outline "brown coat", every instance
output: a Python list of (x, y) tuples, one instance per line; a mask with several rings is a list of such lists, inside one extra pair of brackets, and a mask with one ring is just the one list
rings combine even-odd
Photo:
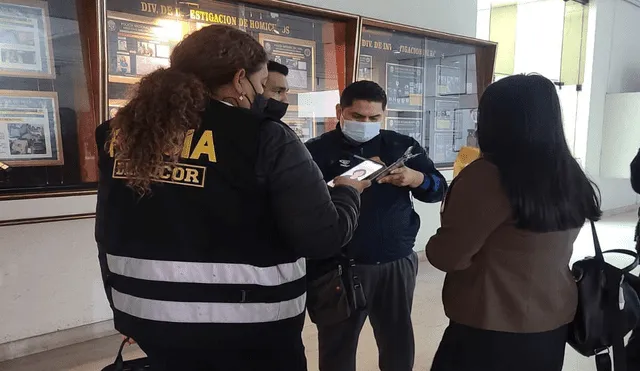
[(481, 159), (466, 167), (457, 178), (446, 199), (441, 217), (442, 226), (427, 244), (427, 256), (433, 266), (447, 273), (443, 290), (443, 302), (447, 316), (457, 323), (481, 329), (517, 333), (533, 333), (554, 330), (572, 321), (577, 305), (577, 288), (569, 268), (569, 262), (579, 229), (548, 233), (535, 233), (516, 228), (509, 201), (500, 181), (497, 167), (486, 160)]

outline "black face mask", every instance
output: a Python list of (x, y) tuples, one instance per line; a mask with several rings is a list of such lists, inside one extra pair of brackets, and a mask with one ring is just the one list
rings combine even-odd
[(268, 116), (275, 119), (280, 120), (284, 117), (287, 112), (289, 105), (288, 103), (281, 102), (271, 98), (267, 102), (266, 109), (265, 107), (264, 113)]
[(262, 114), (264, 113), (268, 103), (268, 100), (261, 94), (257, 93), (257, 92), (251, 80), (247, 79), (251, 85), (254, 91), (255, 97), (253, 101), (249, 100), (249, 101), (251, 105), (250, 110), (254, 111), (254, 112)]

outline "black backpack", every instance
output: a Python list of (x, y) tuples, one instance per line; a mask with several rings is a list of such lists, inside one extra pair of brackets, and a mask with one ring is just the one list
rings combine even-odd
[[(591, 226), (595, 249), (595, 257), (591, 257), (575, 262), (572, 271), (578, 287), (579, 300), (576, 316), (570, 327), (568, 344), (581, 354), (588, 357), (596, 356), (597, 371), (611, 371), (611, 359), (608, 348), (613, 348), (613, 358), (615, 371), (627, 371), (626, 355), (624, 345), (624, 337), (640, 323), (640, 300), (637, 293), (629, 283), (630, 277), (629, 272), (638, 266), (639, 261), (637, 252), (619, 249), (602, 251), (597, 234), (595, 223), (591, 221)], [(616, 267), (604, 261), (604, 255), (613, 253), (627, 255), (634, 258), (634, 263), (622, 269)]]

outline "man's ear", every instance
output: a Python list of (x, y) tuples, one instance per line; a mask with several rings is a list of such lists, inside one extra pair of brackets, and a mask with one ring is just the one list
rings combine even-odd
[(335, 106), (336, 112), (336, 117), (339, 121), (341, 119), (342, 113), (342, 108), (340, 104), (336, 104), (336, 108)]

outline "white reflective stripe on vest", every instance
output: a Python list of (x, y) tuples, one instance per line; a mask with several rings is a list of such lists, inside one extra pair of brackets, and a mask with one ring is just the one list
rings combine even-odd
[(244, 264), (220, 263), (204, 263), (154, 260), (141, 259), (118, 256), (108, 254), (107, 259), (109, 271), (115, 274), (132, 278), (152, 281), (186, 283), (215, 284), (252, 284), (264, 286), (276, 286), (295, 281), (304, 277), (306, 273), (306, 261), (302, 258), (295, 262), (268, 267), (260, 267)]
[(116, 309), (135, 317), (150, 320), (177, 323), (261, 323), (274, 322), (295, 317), (303, 313), (306, 306), (306, 293), (299, 297), (288, 301), (273, 303), (204, 303), (163, 301), (140, 298), (118, 292), (112, 288), (113, 305)]

